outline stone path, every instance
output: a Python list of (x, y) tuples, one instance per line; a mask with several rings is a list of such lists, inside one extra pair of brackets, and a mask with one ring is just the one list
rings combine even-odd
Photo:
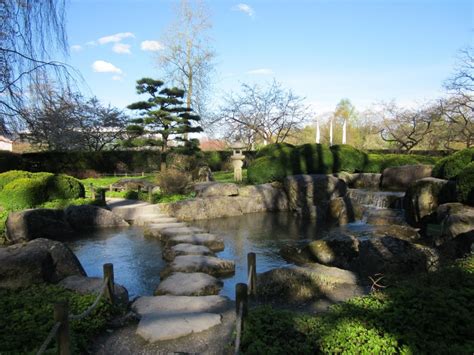
[(157, 205), (153, 205), (143, 202), (118, 199), (108, 199), (108, 204), (112, 211), (135, 225), (143, 226), (145, 236), (157, 238), (163, 243), (163, 259), (170, 263), (161, 271), (161, 281), (155, 292), (156, 296), (139, 297), (133, 304), (132, 309), (141, 317), (135, 332), (140, 337), (150, 343), (167, 341), (207, 331), (217, 326), (223, 326), (224, 313), (227, 320), (225, 324), (226, 330), (217, 332), (231, 335), (232, 329), (226, 329), (232, 326), (228, 316), (234, 304), (227, 297), (217, 296), (223, 284), (217, 277), (232, 275), (235, 271), (234, 261), (222, 259), (215, 256), (214, 252), (224, 250), (224, 243), (222, 238), (195, 227), (190, 226), (162, 213)]

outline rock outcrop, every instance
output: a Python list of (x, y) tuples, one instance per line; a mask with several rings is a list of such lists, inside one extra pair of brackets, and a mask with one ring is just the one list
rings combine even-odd
[(24, 244), (17, 244), (4, 248), (0, 248), (0, 288), (18, 288), (40, 283), (55, 283), (69, 276), (86, 276), (85, 272), (77, 258), (71, 250), (61, 242), (40, 238)]
[(83, 205), (79, 206), (70, 206), (65, 211), (66, 220), (74, 229), (78, 230), (102, 228), (117, 227), (126, 227), (130, 225), (127, 222), (112, 212), (106, 209), (91, 205)]
[(381, 187), (385, 189), (396, 190), (405, 190), (411, 184), (415, 181), (423, 178), (430, 177), (432, 173), (433, 166), (429, 165), (402, 165), (404, 166), (390, 167), (383, 170), (382, 176)]

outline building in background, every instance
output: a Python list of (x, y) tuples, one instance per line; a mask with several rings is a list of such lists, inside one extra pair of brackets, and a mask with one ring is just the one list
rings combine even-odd
[(0, 151), (13, 151), (13, 141), (2, 135), (0, 135)]

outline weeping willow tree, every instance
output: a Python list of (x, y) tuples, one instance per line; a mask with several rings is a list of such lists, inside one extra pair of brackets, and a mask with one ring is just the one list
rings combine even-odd
[(40, 87), (42, 82), (47, 78), (58, 84), (67, 82), (70, 77), (67, 66), (54, 58), (54, 56), (66, 56), (68, 51), (65, 27), (65, 0), (0, 0), (0, 133), (7, 133), (15, 130), (21, 123), (20, 116), (23, 108), (30, 97), (28, 93), (30, 88)]

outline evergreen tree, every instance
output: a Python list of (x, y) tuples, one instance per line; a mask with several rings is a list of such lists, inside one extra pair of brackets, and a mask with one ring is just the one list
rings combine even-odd
[[(202, 128), (197, 125), (200, 120), (200, 116), (196, 114), (189, 108), (183, 106), (185, 93), (184, 90), (176, 88), (162, 88), (164, 81), (147, 78), (138, 79), (136, 88), (138, 94), (146, 94), (150, 96), (146, 101), (135, 102), (127, 107), (131, 110), (138, 110), (141, 117), (131, 120), (132, 124), (128, 126), (128, 131), (131, 136), (135, 138), (141, 137), (146, 139), (139, 140), (139, 145), (156, 145), (161, 146), (163, 152), (167, 151), (169, 141), (174, 140), (184, 141), (185, 145), (189, 142), (183, 138), (187, 133), (202, 132)], [(158, 134), (161, 139), (155, 138)]]

